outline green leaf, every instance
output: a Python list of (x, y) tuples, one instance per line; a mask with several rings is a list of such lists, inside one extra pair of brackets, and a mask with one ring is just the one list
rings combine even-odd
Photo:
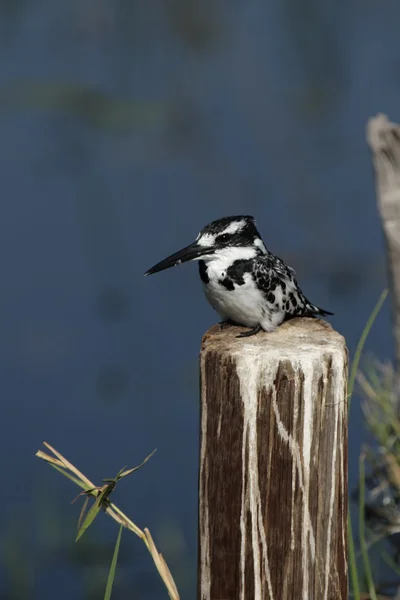
[(112, 589), (115, 575), (116, 568), (121, 539), (123, 526), (121, 524), (118, 534), (114, 551), (109, 573), (105, 593), (104, 600), (110, 600), (111, 598)]
[(106, 487), (98, 496), (95, 501), (93, 505), (88, 512), (80, 527), (78, 531), (77, 536), (75, 541), (77, 542), (90, 525), (91, 525), (101, 510), (103, 501), (107, 497), (108, 487)]
[(117, 480), (119, 479), (121, 475), (125, 470), (127, 466), (126, 464), (122, 469), (119, 470), (121, 471), (119, 471), (114, 479)]
[(143, 467), (146, 462), (154, 455), (157, 449), (154, 449), (143, 461), (142, 463), (137, 466), (125, 471), (123, 469), (117, 474), (116, 479), (117, 480), (118, 480), (129, 475)]

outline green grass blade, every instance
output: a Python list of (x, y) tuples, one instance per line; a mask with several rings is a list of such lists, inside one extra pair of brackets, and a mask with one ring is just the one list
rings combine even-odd
[(354, 390), (354, 385), (363, 349), (367, 338), (375, 320), (379, 313), (388, 294), (388, 289), (385, 289), (382, 293), (369, 318), (359, 340), (352, 364), (348, 384), (348, 408), (350, 409), (351, 398)]
[(111, 598), (112, 590), (115, 574), (116, 569), (119, 550), (121, 539), (123, 526), (121, 524), (117, 538), (112, 560), (108, 577), (104, 598), (104, 600), (110, 600)]
[(352, 586), (352, 591), (354, 600), (360, 600), (360, 593), (358, 572), (357, 567), (357, 563), (353, 533), (352, 528), (352, 523), (349, 511), (348, 522), (348, 538), (349, 564), (350, 578)]
[[(348, 384), (348, 411), (350, 412), (351, 399), (353, 394), (355, 381), (363, 349), (369, 333), (375, 320), (379, 313), (383, 305), (388, 293), (388, 289), (384, 289), (372, 312), (360, 337), (352, 363)], [(354, 600), (360, 600), (361, 596), (360, 597), (359, 579), (353, 532), (351, 517), (350, 505), (348, 511), (348, 536), (349, 558), (350, 579), (351, 581)], [(361, 517), (364, 518), (364, 512)]]
[(370, 597), (371, 600), (377, 600), (376, 594), (368, 552), (365, 534), (365, 456), (363, 453), (360, 457), (359, 480), (359, 530), (360, 544), (364, 567), (364, 571)]
[(81, 525), (78, 530), (76, 538), (76, 542), (81, 538), (84, 533), (93, 522), (98, 515), (102, 507), (102, 501), (104, 497), (104, 490), (96, 499), (94, 503), (86, 515)]

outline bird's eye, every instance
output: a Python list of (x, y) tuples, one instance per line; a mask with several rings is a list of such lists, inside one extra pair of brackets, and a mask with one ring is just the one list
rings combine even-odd
[(230, 235), (228, 234), (223, 234), (219, 236), (218, 237), (218, 241), (221, 242), (225, 242), (229, 240), (230, 239)]

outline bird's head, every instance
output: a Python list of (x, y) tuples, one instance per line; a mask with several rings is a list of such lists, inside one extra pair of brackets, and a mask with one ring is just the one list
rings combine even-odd
[(251, 258), (261, 253), (266, 253), (267, 251), (257, 230), (254, 218), (250, 216), (234, 216), (222, 218), (211, 223), (202, 229), (198, 235), (195, 242), (168, 257), (148, 270), (144, 275), (149, 275), (188, 261), (199, 260), (209, 261), (214, 259), (218, 256), (228, 256), (233, 260)]

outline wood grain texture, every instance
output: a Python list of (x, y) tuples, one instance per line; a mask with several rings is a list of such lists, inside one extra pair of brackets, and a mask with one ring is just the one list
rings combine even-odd
[(235, 338), (242, 328), (234, 327), (221, 331), (217, 325), (204, 335), (200, 357), (201, 383), (201, 434), (199, 490), (199, 600), (347, 600), (347, 402), (346, 398), (347, 352), (344, 339), (327, 324), (316, 319), (293, 319), (271, 333), (262, 333), (247, 339)]

